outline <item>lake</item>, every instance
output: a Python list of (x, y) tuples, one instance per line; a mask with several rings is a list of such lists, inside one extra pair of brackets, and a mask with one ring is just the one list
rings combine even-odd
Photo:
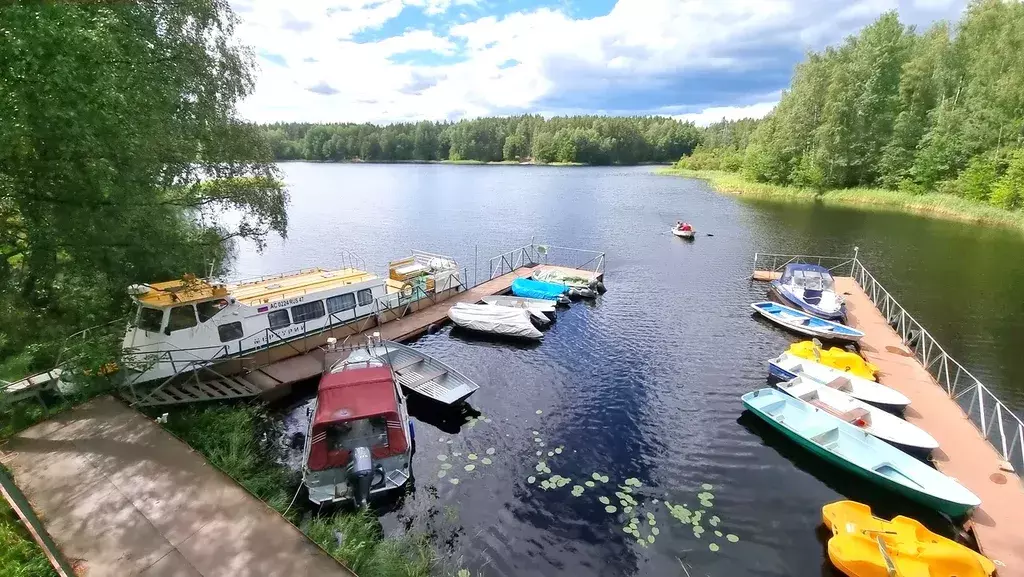
[[(1024, 241), (1018, 233), (909, 215), (802, 204), (757, 202), (715, 193), (701, 181), (654, 175), (651, 167), (573, 168), (501, 166), (285, 164), (280, 165), (292, 196), (288, 239), (271, 241), (261, 255), (248, 246), (238, 247), (234, 273), (244, 276), (336, 263), (343, 250), (356, 253), (376, 272), (414, 248), (452, 255), (466, 268), (469, 281), (487, 276), (487, 258), (532, 241), (607, 252), (606, 292), (594, 304), (578, 303), (563, 311), (538, 347), (485, 340), (447, 328), (412, 343), (459, 369), (482, 385), (463, 415), (443, 415), (413, 405), (416, 432), (415, 485), (407, 495), (382, 505), (381, 520), (388, 532), (414, 529), (429, 532), (451, 572), (462, 568), (484, 575), (684, 575), (683, 562), (690, 575), (831, 575), (820, 526), (820, 506), (843, 497), (866, 501), (883, 514), (907, 513), (948, 532), (942, 520), (846, 480), (743, 413), (739, 395), (766, 385), (766, 362), (797, 339), (751, 317), (748, 303), (765, 298), (765, 286), (748, 282), (755, 252), (850, 255), (858, 245), (863, 263), (947, 349), (1013, 408), (1024, 408), (1024, 354)], [(671, 516), (666, 503), (705, 509), (701, 535)], [(289, 430), (303, 430), (308, 397), (298, 396), (281, 414)], [(700, 234), (692, 244), (673, 237), (668, 228), (679, 218), (693, 223)], [(542, 490), (538, 464), (571, 481), (561, 488)], [(644, 545), (624, 530), (635, 516)], [(637, 480), (624, 505), (620, 485)], [(713, 495), (711, 508), (699, 504), (701, 493)]]

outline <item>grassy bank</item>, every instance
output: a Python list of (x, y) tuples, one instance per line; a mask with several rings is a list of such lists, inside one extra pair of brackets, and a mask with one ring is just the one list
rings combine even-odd
[(300, 483), (299, 474), (279, 464), (277, 442), (281, 433), (275, 427), (262, 407), (250, 405), (195, 407), (171, 414), (166, 425), (169, 430), (205, 456), (210, 462), (299, 527), (305, 534), (361, 577), (428, 577), (434, 565), (433, 551), (425, 537), (413, 535), (397, 537), (383, 537), (378, 520), (369, 513), (342, 511), (330, 517), (313, 518), (302, 514), (303, 502), (292, 502)]
[(916, 194), (879, 188), (857, 188), (821, 191), (811, 189), (754, 182), (745, 179), (736, 173), (712, 171), (699, 171), (671, 168), (658, 171), (659, 174), (687, 177), (705, 180), (717, 191), (770, 200), (805, 202), (818, 202), (834, 205), (858, 206), (883, 210), (901, 211), (953, 220), (1003, 226), (1024, 232), (1024, 213), (1017, 211), (1008, 211), (981, 202), (941, 193)]
[(0, 577), (56, 577), (57, 573), (53, 569), (44, 553), (21, 524), (20, 520), (4, 498), (0, 497)]

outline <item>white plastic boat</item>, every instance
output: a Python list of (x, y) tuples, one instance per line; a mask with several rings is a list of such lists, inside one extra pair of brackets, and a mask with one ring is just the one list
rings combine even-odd
[(677, 228), (673, 227), (672, 232), (675, 236), (687, 239), (693, 239), (695, 235), (695, 231), (691, 229), (689, 230), (684, 230)]
[(786, 381), (802, 376), (834, 389), (841, 391), (854, 398), (891, 410), (902, 411), (911, 401), (903, 394), (882, 384), (784, 352), (782, 355), (769, 361), (769, 372), (771, 376)]
[(483, 296), (482, 301), (486, 304), (523, 309), (529, 311), (533, 319), (542, 326), (544, 326), (550, 323), (555, 313), (555, 303), (549, 300), (520, 297), (504, 295)]
[(456, 303), (448, 312), (448, 317), (457, 325), (465, 329), (489, 333), (503, 336), (530, 339), (541, 339), (544, 335), (531, 323), (531, 313), (525, 309), (485, 304)]
[(804, 377), (799, 377), (778, 384), (779, 389), (832, 415), (900, 448), (919, 453), (927, 453), (937, 448), (939, 444), (931, 435), (918, 427), (892, 414), (856, 399), (842, 391)]

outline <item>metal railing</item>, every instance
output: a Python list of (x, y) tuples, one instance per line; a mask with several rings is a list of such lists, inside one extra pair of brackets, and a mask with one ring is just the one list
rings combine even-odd
[(551, 245), (539, 244), (535, 241), (531, 243), (493, 257), (489, 261), (488, 280), (510, 273), (523, 266), (531, 266), (539, 264), (549, 264), (563, 266), (591, 272), (596, 276), (604, 274), (606, 256), (604, 252)]
[(788, 263), (815, 263), (841, 274), (849, 274), (865, 293), (900, 338), (903, 343), (930, 375), (936, 384), (944, 388), (948, 396), (955, 401), (1013, 471), (1024, 471), (1024, 422), (1016, 414), (997, 398), (995, 394), (959, 362), (949, 355), (928, 330), (907, 311), (859, 260), (859, 251), (856, 247), (853, 258), (795, 255), (755, 254), (755, 270), (781, 271)]

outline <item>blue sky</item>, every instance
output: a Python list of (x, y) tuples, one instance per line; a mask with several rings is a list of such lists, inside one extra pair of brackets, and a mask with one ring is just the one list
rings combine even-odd
[(888, 10), (897, 9), (904, 22), (922, 27), (941, 19), (957, 19), (965, 0), (296, 0), (230, 0), (239, 18), (238, 39), (252, 48), (259, 67), (255, 92), (241, 104), (240, 114), (253, 121), (378, 122), (456, 119), (499, 114), (664, 114), (706, 123), (725, 117), (763, 116), (772, 109), (805, 51), (837, 43)]

